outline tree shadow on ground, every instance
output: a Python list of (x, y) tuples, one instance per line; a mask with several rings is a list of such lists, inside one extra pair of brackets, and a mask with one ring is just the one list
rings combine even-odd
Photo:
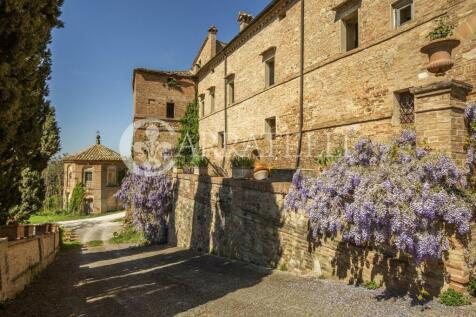
[(134, 248), (81, 253), (73, 251), (65, 252), (36, 279), (19, 298), (10, 302), (2, 316), (154, 316), (172, 316), (222, 297), (241, 288), (247, 288), (257, 284), (270, 272), (252, 269), (245, 263), (222, 259), (186, 250), (164, 246)]

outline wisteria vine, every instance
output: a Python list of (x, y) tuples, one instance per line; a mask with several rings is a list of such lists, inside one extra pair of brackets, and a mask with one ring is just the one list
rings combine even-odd
[(467, 148), (467, 164), (469, 175), (474, 175), (476, 167), (476, 101), (468, 104), (465, 111), (465, 122), (468, 133)]
[(340, 232), (344, 240), (360, 245), (390, 245), (413, 256), (417, 263), (431, 259), (440, 259), (449, 246), (447, 232), (453, 231), (460, 235), (468, 234), (475, 204), (466, 190), (466, 178), (449, 158), (442, 154), (432, 154), (429, 150), (417, 147), (415, 132), (405, 131), (392, 145), (378, 144), (364, 138), (359, 140), (353, 149), (346, 154), (318, 177), (304, 177), (299, 169), (294, 176), (291, 188), (285, 200), (285, 207), (292, 209), (304, 209), (308, 215), (312, 234), (316, 239), (319, 235), (334, 236)]
[(150, 242), (166, 242), (166, 215), (169, 209), (171, 202), (173, 185), (169, 177), (165, 174), (148, 165), (142, 165), (134, 164), (133, 168), (122, 181), (120, 190), (116, 193), (115, 197), (123, 203), (125, 208), (130, 208), (132, 212), (132, 220), (137, 229), (144, 233), (144, 237)]

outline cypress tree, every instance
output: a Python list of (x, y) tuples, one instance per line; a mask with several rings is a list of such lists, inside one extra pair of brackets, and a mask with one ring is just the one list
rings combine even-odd
[[(47, 99), (48, 93), (47, 81), (50, 77), (51, 67), (51, 53), (48, 46), (51, 41), (51, 32), (53, 28), (64, 26), (59, 19), (62, 0), (0, 0), (0, 145), (0, 224), (5, 222), (10, 211), (20, 210), (22, 205), (22, 196), (29, 197), (29, 201), (33, 201), (29, 195), (23, 195), (26, 186), (33, 186), (29, 192), (41, 198), (43, 189), (40, 182), (36, 182), (36, 176), (45, 168), (50, 157), (59, 150), (59, 137), (54, 112)], [(25, 217), (17, 217), (10, 213), (10, 219), (22, 219)], [(31, 176), (34, 181), (26, 181)]]

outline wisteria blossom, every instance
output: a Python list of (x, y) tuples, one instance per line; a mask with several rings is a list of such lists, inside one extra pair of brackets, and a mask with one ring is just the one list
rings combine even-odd
[(476, 101), (468, 104), (465, 110), (465, 122), (469, 135), (467, 145), (467, 164), (470, 174), (473, 174), (476, 164)]
[(455, 230), (460, 236), (469, 233), (469, 224), (473, 216), (474, 204), (466, 193), (466, 179), (451, 160), (443, 154), (430, 154), (428, 150), (417, 148), (415, 133), (411, 131), (404, 131), (401, 136), (390, 146), (374, 143), (367, 139), (360, 139), (352, 150), (317, 177), (304, 177), (299, 170), (294, 175), (293, 184), (285, 200), (285, 206), (290, 209), (302, 209), (307, 212), (310, 223), (310, 229), (316, 239), (319, 235), (334, 236), (340, 231), (344, 239), (358, 245), (391, 245), (398, 250), (411, 254), (417, 263), (431, 259), (439, 259), (448, 248), (447, 230)]
[(132, 213), (133, 223), (137, 229), (144, 233), (145, 238), (150, 242), (165, 242), (166, 238), (166, 222), (165, 217), (170, 206), (172, 195), (172, 183), (170, 179), (167, 175), (156, 170), (152, 167), (148, 165), (139, 165), (135, 164), (133, 168), (123, 180), (120, 190), (116, 193), (115, 197), (123, 203), (125, 208), (131, 209)]

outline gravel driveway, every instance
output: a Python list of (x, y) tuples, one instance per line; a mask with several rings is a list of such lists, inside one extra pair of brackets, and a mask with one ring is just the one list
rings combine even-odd
[(20, 297), (8, 304), (5, 311), (0, 311), (0, 316), (183, 316), (411, 316), (476, 316), (475, 305), (462, 308), (448, 308), (432, 301), (422, 313), (420, 306), (412, 306), (411, 300), (404, 298), (383, 298), (380, 291), (372, 291), (335, 282), (268, 270), (238, 261), (234, 261), (172, 247), (160, 246), (133, 248), (108, 245), (96, 248), (65, 251), (59, 254), (58, 259), (42, 273)]

